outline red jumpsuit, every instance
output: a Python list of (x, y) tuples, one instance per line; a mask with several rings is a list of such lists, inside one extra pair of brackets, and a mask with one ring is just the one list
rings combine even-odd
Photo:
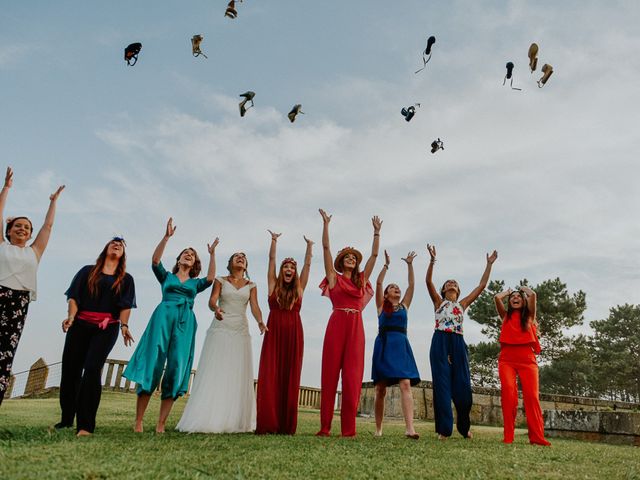
[(544, 422), (540, 405), (539, 395), (538, 367), (535, 355), (541, 350), (537, 335), (536, 327), (532, 322), (527, 330), (523, 331), (521, 327), (519, 310), (514, 310), (510, 316), (503, 319), (499, 340), (501, 347), (498, 362), (498, 367), (501, 384), (501, 399), (504, 424), (504, 435), (503, 442), (509, 444), (513, 442), (518, 403), (518, 390), (516, 376), (519, 376), (522, 387), (524, 406), (528, 429), (529, 443), (547, 446), (551, 444), (544, 437)]
[(335, 286), (330, 290), (326, 277), (320, 285), (323, 294), (331, 299), (334, 309), (326, 329), (323, 347), (321, 382), (321, 428), (318, 435), (327, 437), (330, 433), (334, 410), (336, 392), (341, 370), (342, 374), (341, 428), (342, 436), (356, 436), (356, 417), (362, 385), (364, 366), (365, 339), (362, 318), (362, 311), (373, 295), (373, 290), (369, 282), (359, 290), (352, 281), (338, 273)]

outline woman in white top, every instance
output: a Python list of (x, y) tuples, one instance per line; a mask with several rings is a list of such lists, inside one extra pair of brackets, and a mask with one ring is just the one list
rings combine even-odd
[(207, 332), (190, 396), (182, 417), (176, 428), (184, 432), (228, 433), (251, 432), (256, 428), (256, 411), (251, 340), (246, 312), (247, 305), (250, 305), (251, 311), (258, 324), (261, 334), (267, 331), (258, 302), (256, 285), (249, 280), (247, 273), (248, 262), (244, 253), (235, 253), (230, 257), (227, 268), (230, 274), (225, 277), (216, 277), (208, 306), (215, 312), (215, 318)]
[[(27, 313), (29, 302), (36, 300), (36, 274), (39, 261), (47, 245), (54, 221), (57, 198), (63, 189), (64, 185), (58, 188), (50, 197), (50, 203), (43, 225), (31, 245), (27, 246), (27, 242), (32, 238), (33, 228), (31, 221), (25, 216), (8, 218), (5, 232), (6, 240), (0, 236), (0, 404), (9, 385), (10, 374), (14, 356), (23, 328)], [(4, 209), (9, 191), (13, 182), (13, 170), (8, 166), (6, 173), (4, 185), (0, 193), (0, 224), (3, 223)]]
[(435, 426), (439, 439), (443, 440), (451, 436), (453, 428), (452, 399), (456, 409), (456, 426), (459, 433), (465, 438), (471, 438), (470, 425), (470, 414), (472, 403), (472, 394), (467, 349), (463, 336), (463, 328), (464, 312), (478, 297), (487, 285), (493, 263), (497, 258), (497, 251), (486, 255), (486, 266), (479, 285), (466, 296), (460, 299), (460, 289), (456, 280), (446, 280), (439, 293), (432, 282), (433, 269), (436, 259), (435, 245), (426, 245), (431, 258), (427, 271), (426, 281), (428, 292), (434, 304), (435, 316), (435, 328), (430, 349), (430, 360), (432, 377)]

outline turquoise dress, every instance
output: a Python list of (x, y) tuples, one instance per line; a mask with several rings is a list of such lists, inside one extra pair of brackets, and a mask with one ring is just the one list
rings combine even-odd
[(187, 392), (194, 357), (195, 339), (197, 324), (193, 309), (194, 300), (197, 294), (208, 288), (212, 284), (205, 278), (189, 278), (183, 284), (175, 274), (166, 271), (160, 262), (157, 266), (153, 265), (152, 269), (162, 288), (162, 301), (155, 309), (143, 334), (123, 374), (128, 379), (137, 384), (137, 393), (151, 394), (155, 390), (162, 379), (161, 390), (161, 399), (171, 398), (176, 399)]

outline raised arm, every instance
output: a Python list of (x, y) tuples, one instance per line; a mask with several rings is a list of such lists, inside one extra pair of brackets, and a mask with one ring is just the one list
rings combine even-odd
[(271, 296), (275, 288), (276, 283), (277, 279), (276, 268), (276, 253), (277, 239), (281, 234), (272, 232), (271, 230), (268, 230), (271, 236), (270, 248), (269, 250), (268, 269), (267, 273), (268, 285), (268, 296)]
[(364, 270), (364, 282), (366, 283), (369, 279), (374, 269), (378, 254), (379, 250), (380, 232), (382, 222), (377, 215), (372, 218), (373, 231), (374, 229), (371, 254), (365, 265)]
[[(5, 178), (4, 185), (0, 193), (0, 225), (3, 229), (5, 224), (4, 219), (4, 210), (9, 191), (12, 186), (13, 178), (13, 172), (11, 167), (7, 167)], [(0, 243), (4, 242), (4, 236), (0, 231)]]
[(430, 256), (430, 261), (427, 270), (425, 279), (429, 295), (434, 305), (434, 309), (437, 310), (440, 306), (442, 302), (442, 299), (435, 286), (432, 279), (433, 274), (433, 270), (436, 260), (436, 249), (434, 245), (427, 244), (427, 249)]
[(260, 309), (257, 298), (257, 288), (253, 287), (250, 291), (250, 299), (249, 297), (250, 308), (253, 316), (256, 320), (258, 324), (260, 331), (261, 335), (265, 333), (268, 329), (263, 321), (261, 309)]
[(500, 318), (504, 321), (507, 311), (504, 306), (504, 299), (508, 297), (512, 292), (511, 288), (499, 293), (494, 296), (494, 300), (497, 312)]
[(491, 271), (492, 265), (498, 257), (497, 251), (494, 250), (491, 255), (487, 254), (486, 257), (486, 266), (480, 281), (479, 285), (468, 295), (459, 302), (463, 307), (466, 310), (478, 297), (486, 287), (488, 283)]
[(314, 244), (313, 240), (307, 239), (304, 235), (304, 239), (306, 243), (306, 250), (305, 254), (304, 263), (300, 276), (300, 286), (302, 291), (301, 294), (305, 289), (307, 285), (309, 277), (312, 255), (312, 247)]
[(380, 315), (384, 301), (384, 279), (388, 270), (388, 267), (390, 263), (390, 258), (386, 250), (384, 251), (385, 257), (385, 262), (377, 278), (376, 283), (376, 303), (378, 315)]
[(406, 290), (405, 294), (401, 302), (405, 308), (409, 308), (413, 298), (415, 282), (415, 276), (412, 262), (416, 256), (415, 251), (410, 251), (406, 258), (401, 259), (407, 263), (408, 273), (408, 286)]
[(330, 247), (329, 236), (329, 223), (332, 217), (333, 216), (327, 214), (324, 210), (320, 209), (319, 210), (323, 220), (323, 232), (322, 237), (323, 257), (326, 277), (328, 282), (329, 289), (332, 289), (336, 283), (336, 276), (337, 274), (334, 268), (332, 255)]
[(167, 223), (166, 230), (165, 234), (155, 249), (152, 256), (152, 265), (158, 265), (161, 261), (162, 256), (167, 243), (170, 237), (174, 234), (177, 227), (173, 225), (172, 217), (170, 217)]
[(207, 273), (207, 281), (211, 283), (214, 281), (216, 272), (215, 249), (219, 243), (219, 239), (220, 238), (216, 237), (212, 244), (207, 244), (207, 249), (210, 256), (209, 265)]
[(65, 186), (61, 185), (54, 193), (50, 195), (50, 203), (45, 218), (44, 222), (35, 239), (31, 246), (39, 259), (44, 252), (47, 246), (53, 226), (55, 216), (57, 200), (61, 192), (64, 190)]
[(526, 299), (530, 317), (532, 322), (537, 324), (536, 313), (537, 315), (537, 297), (536, 293), (532, 289), (525, 285), (519, 287), (526, 295)]

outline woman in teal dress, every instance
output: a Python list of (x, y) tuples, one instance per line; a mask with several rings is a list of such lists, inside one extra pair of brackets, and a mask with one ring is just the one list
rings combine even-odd
[(143, 418), (151, 396), (162, 379), (161, 390), (161, 404), (158, 422), (156, 428), (156, 433), (164, 433), (166, 421), (176, 399), (187, 392), (193, 361), (197, 323), (193, 310), (195, 296), (209, 287), (215, 277), (215, 249), (218, 244), (218, 237), (208, 248), (210, 262), (206, 278), (196, 278), (201, 270), (201, 264), (195, 249), (185, 248), (179, 255), (171, 272), (167, 272), (161, 262), (161, 258), (168, 240), (174, 233), (176, 228), (169, 218), (165, 235), (154, 251), (152, 259), (152, 270), (162, 286), (162, 301), (155, 309), (144, 333), (123, 375), (137, 384), (136, 418), (134, 431), (143, 432)]

